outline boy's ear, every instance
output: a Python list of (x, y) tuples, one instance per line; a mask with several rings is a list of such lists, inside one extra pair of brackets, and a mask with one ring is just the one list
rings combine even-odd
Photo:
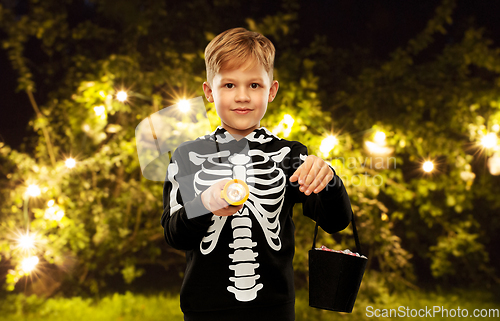
[(271, 85), (269, 93), (268, 102), (272, 102), (276, 96), (278, 91), (279, 85), (278, 81), (274, 80), (272, 84)]
[(208, 82), (204, 82), (203, 85), (203, 90), (205, 94), (207, 100), (211, 103), (215, 102), (214, 101), (212, 94), (212, 90), (209, 83)]

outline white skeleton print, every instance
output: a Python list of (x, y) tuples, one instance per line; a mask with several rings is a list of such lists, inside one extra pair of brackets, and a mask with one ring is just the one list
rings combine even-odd
[[(243, 208), (230, 218), (233, 235), (233, 242), (228, 245), (235, 251), (228, 256), (234, 264), (229, 265), (229, 269), (234, 271), (234, 277), (230, 277), (229, 281), (235, 286), (228, 286), (227, 290), (235, 295), (236, 300), (245, 302), (254, 300), (257, 296), (257, 292), (265, 286), (261, 283), (256, 283), (260, 276), (255, 270), (259, 268), (258, 253), (253, 250), (258, 244), (252, 240), (252, 221), (250, 217), (250, 212), (259, 223), (270, 248), (278, 252), (281, 248), (279, 214), (282, 209), (285, 194), (286, 176), (282, 169), (277, 165), (290, 153), (290, 147), (284, 147), (277, 151), (269, 153), (256, 149), (248, 150), (231, 155), (227, 150), (206, 155), (201, 155), (193, 151), (189, 152), (189, 160), (196, 165), (201, 165), (201, 169), (194, 175), (194, 190), (197, 195), (207, 188), (220, 180), (228, 179), (239, 179), (248, 183), (250, 195)], [(212, 224), (200, 243), (200, 252), (205, 255), (210, 254), (216, 246), (221, 232), (228, 217), (223, 217), (212, 215)], [(210, 169), (204, 165), (205, 161), (215, 167)], [(227, 162), (218, 162), (218, 158), (227, 158)], [(267, 186), (272, 188), (263, 189), (258, 186)], [(267, 209), (272, 207), (272, 211)]]
[[(175, 151), (167, 170), (163, 193), (163, 203), (164, 209), (161, 220), (166, 241), (173, 248), (186, 251), (186, 267), (180, 294), (181, 308), (186, 316), (190, 314), (203, 320), (206, 314), (213, 313), (217, 320), (222, 314), (241, 315), (247, 321), (262, 311), (262, 320), (278, 314), (287, 320), (293, 320), (295, 298), (293, 260), (295, 249), (295, 226), (293, 219), (295, 204), (302, 204), (303, 215), (321, 221), (321, 227), (330, 234), (342, 230), (350, 223), (352, 210), (347, 193), (340, 179), (333, 180), (321, 193), (306, 195), (299, 190), (299, 185), (288, 181), (305, 160), (308, 154), (306, 146), (296, 141), (287, 141), (276, 136), (263, 127), (256, 130), (238, 141), (220, 126), (214, 133), (180, 145)], [(218, 182), (231, 179), (240, 179), (248, 184), (249, 196), (238, 212), (230, 216), (216, 216), (206, 208), (201, 197), (203, 192)]]

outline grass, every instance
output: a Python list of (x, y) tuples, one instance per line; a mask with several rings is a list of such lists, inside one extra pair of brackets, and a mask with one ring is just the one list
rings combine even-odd
[(1, 309), (0, 320), (3, 321), (45, 320), (49, 321), (65, 321), (69, 320), (76, 321), (112, 321), (110, 320), (123, 321), (142, 320), (146, 321), (183, 320), (182, 313), (179, 306), (179, 297), (177, 296), (163, 294), (152, 296), (136, 295), (129, 292), (122, 294), (116, 294), (104, 298), (96, 303), (89, 299), (83, 299), (79, 297), (69, 298), (57, 298), (44, 300), (35, 296), (25, 297), (22, 295), (11, 296), (1, 304)]
[[(152, 321), (182, 321), (183, 317), (179, 307), (179, 295), (161, 294), (148, 296), (142, 295), (137, 295), (127, 292), (106, 297), (97, 302), (90, 299), (83, 299), (79, 297), (69, 298), (56, 298), (45, 300), (36, 296), (10, 295), (0, 303), (0, 321), (22, 321), (26, 320), (35, 321), (64, 321), (69, 320), (80, 321), (133, 321), (137, 320)], [(413, 291), (401, 294), (382, 297), (372, 302), (360, 295), (351, 314), (326, 311), (309, 307), (307, 290), (297, 291), (296, 308), (296, 321), (306, 320), (323, 321), (332, 320), (387, 320), (404, 319), (401, 314), (427, 308), (432, 311), (433, 307), (441, 307), (448, 310), (448, 319), (438, 311), (431, 317), (407, 317), (411, 319), (449, 320), (457, 318), (449, 315), (458, 312), (459, 306), (462, 315), (467, 308), (469, 319), (475, 309), (484, 309), (483, 314), (490, 309), (495, 309), (499, 314), (500, 304), (494, 301), (492, 296), (485, 292), (458, 291), (444, 294)], [(480, 320), (498, 320), (498, 313), (496, 317), (485, 317)], [(388, 315), (392, 310), (392, 317), (382, 317), (384, 310)], [(377, 312), (381, 317), (374, 316)]]

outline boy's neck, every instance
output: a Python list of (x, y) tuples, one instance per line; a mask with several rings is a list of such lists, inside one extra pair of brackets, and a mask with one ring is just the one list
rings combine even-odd
[(232, 128), (228, 128), (223, 125), (222, 124), (222, 128), (223, 128), (234, 138), (238, 141), (247, 136), (251, 133), (256, 129), (260, 128), (261, 127), (257, 127), (245, 130), (246, 131), (236, 131)]

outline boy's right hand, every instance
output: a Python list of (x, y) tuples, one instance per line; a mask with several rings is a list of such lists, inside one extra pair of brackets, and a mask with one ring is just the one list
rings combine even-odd
[(201, 194), (201, 199), (204, 207), (215, 215), (220, 216), (229, 216), (234, 214), (240, 210), (243, 206), (243, 204), (236, 206), (231, 206), (221, 197), (221, 193), (224, 188), (225, 184), (231, 180), (227, 179), (219, 182), (211, 186)]

